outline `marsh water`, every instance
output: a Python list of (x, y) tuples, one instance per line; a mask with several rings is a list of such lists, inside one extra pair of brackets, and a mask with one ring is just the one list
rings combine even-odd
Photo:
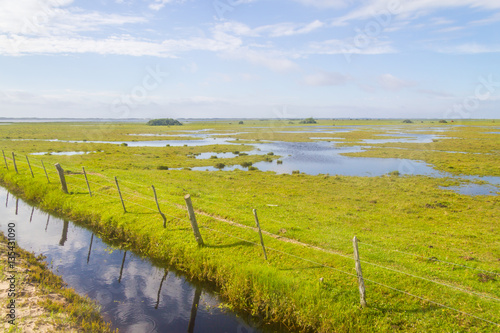
[(121, 332), (139, 333), (156, 332), (264, 332), (268, 329), (255, 328), (257, 325), (246, 322), (235, 313), (221, 310), (218, 306), (221, 304), (216, 295), (206, 288), (191, 282), (171, 268), (157, 266), (129, 251), (124, 251), (108, 244), (90, 231), (71, 222), (53, 216), (34, 207), (15, 197), (0, 186), (0, 216), (0, 228), (5, 234), (8, 223), (15, 223), (17, 246), (32, 252), (46, 256), (45, 260), (56, 274), (61, 276), (68, 285), (82, 295), (87, 295), (101, 305), (103, 317)]
[[(381, 127), (377, 130), (383, 130), (387, 133), (378, 135), (380, 139), (363, 140), (359, 146), (347, 147), (336, 147), (336, 139), (325, 135), (358, 130), (364, 126), (319, 126), (315, 127), (291, 126), (295, 130), (283, 131), (277, 133), (310, 133), (312, 142), (293, 142), (253, 140), (242, 145), (250, 145), (253, 149), (244, 153), (255, 155), (265, 155), (271, 153), (279, 157), (279, 164), (277, 160), (253, 163), (253, 167), (263, 171), (271, 171), (278, 174), (298, 172), (313, 175), (323, 174), (351, 176), (380, 176), (396, 171), (402, 175), (422, 175), (434, 177), (447, 177), (464, 180), (462, 185), (445, 188), (461, 194), (472, 195), (496, 195), (500, 188), (500, 177), (456, 176), (452, 174), (436, 170), (433, 166), (421, 161), (393, 158), (374, 158), (345, 156), (342, 154), (360, 152), (368, 148), (373, 144), (392, 143), (430, 143), (436, 140), (447, 139), (442, 134), (447, 128), (420, 129), (409, 133), (398, 127)], [(243, 144), (230, 137), (243, 132), (220, 133), (212, 132), (206, 129), (195, 131), (177, 131), (171, 134), (131, 134), (131, 137), (139, 136), (155, 137), (159, 140), (117, 142), (105, 141), (68, 141), (82, 143), (86, 142), (116, 144), (125, 144), (131, 147), (199, 146), (214, 145), (235, 145), (235, 151)], [(206, 152), (194, 157), (200, 159), (214, 159), (214, 166), (192, 167), (194, 171), (231, 171), (236, 169), (247, 170), (247, 168), (239, 165), (232, 165), (219, 169), (215, 167), (218, 159), (236, 158), (239, 154), (227, 153)], [(475, 184), (468, 181), (485, 181), (490, 184)], [(179, 137), (187, 139), (164, 139), (169, 137)]]

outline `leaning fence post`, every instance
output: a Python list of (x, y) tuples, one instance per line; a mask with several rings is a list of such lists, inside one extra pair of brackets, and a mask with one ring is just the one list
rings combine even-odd
[(12, 154), (13, 162), (16, 173), (18, 173), (18, 171), (16, 163), (15, 156), (14, 152), (12, 152)]
[(2, 152), (5, 164), (7, 170), (9, 170), (5, 155), (4, 150), (2, 150)]
[(165, 229), (166, 227), (166, 219), (165, 215), (161, 212), (157, 197), (156, 191), (154, 185), (152, 185), (152, 187), (154, 194), (155, 199), (158, 210), (160, 215), (162, 216), (164, 224), (163, 225)]
[(89, 192), (90, 197), (92, 197), (92, 193), (90, 187), (87, 177), (86, 172), (84, 167), (82, 165), (82, 169), (85, 177), (86, 182)]
[(366, 299), (365, 288), (360, 261), (358, 247), (358, 240), (355, 235), (353, 239), (354, 255), (355, 263), (355, 267), (357, 274), (359, 287), (360, 295), (360, 302), (362, 307), (366, 307), (367, 306)]
[(59, 175), (61, 183), (62, 189), (66, 194), (68, 194), (68, 190), (65, 178), (64, 171), (60, 165), (58, 164), (60, 163), (56, 163), (55, 166)]
[(26, 154), (26, 159), (32, 176), (33, 179), (34, 177), (34, 175), (30, 164), (28, 156)]
[(257, 213), (256, 209), (253, 209), (253, 212), (255, 219), (259, 234), (260, 238), (260, 240), (262, 247), (265, 259), (266, 260), (267, 260), (267, 256), (265, 248), (262, 234), (260, 226), (257, 215)]
[(199, 245), (202, 246), (204, 245), (202, 237), (199, 231), (199, 230), (195, 215), (190, 196), (188, 193), (184, 198), (186, 203), (192, 228), (194, 233), (195, 238)]
[(49, 184), (50, 182), (46, 169), (44, 165), (43, 160), (41, 160), (42, 165), (48, 182)]
[(116, 175), (114, 178), (115, 180), (116, 185), (118, 190), (122, 205), (123, 208), (125, 213), (127, 213), (124, 202), (122, 196), (120, 188), (118, 182)]

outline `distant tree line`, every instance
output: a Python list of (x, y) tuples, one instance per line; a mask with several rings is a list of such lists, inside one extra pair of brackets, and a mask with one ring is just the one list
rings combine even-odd
[(152, 126), (176, 126), (183, 125), (182, 123), (177, 120), (170, 118), (165, 118), (161, 119), (153, 119), (147, 122), (147, 125)]

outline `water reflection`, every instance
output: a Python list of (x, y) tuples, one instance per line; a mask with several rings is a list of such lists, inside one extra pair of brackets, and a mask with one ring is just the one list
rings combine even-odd
[(0, 208), (0, 214), (4, 217), (0, 222), (0, 229), (5, 233), (9, 222), (16, 222), (16, 240), (19, 246), (38, 255), (44, 253), (46, 262), (51, 263), (51, 269), (61, 275), (65, 282), (79, 293), (100, 302), (103, 316), (122, 332), (220, 332), (259, 331), (232, 313), (224, 312), (218, 308), (219, 302), (214, 295), (191, 283), (171, 269), (153, 266), (148, 260), (139, 257), (129, 251), (123, 251), (108, 245), (92, 233), (66, 220), (62, 220), (35, 209), (17, 198), (15, 206), (9, 203), (9, 193), (0, 187), (0, 200), (5, 200), (6, 205)]

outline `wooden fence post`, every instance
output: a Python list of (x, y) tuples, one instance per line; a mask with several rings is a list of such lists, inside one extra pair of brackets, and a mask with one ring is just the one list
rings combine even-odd
[(16, 163), (15, 156), (14, 152), (12, 152), (12, 154), (13, 162), (16, 173), (18, 173), (18, 171)]
[(56, 163), (55, 166), (59, 175), (63, 192), (64, 192), (67, 194), (68, 194), (68, 190), (65, 178), (64, 171), (60, 165), (58, 164), (60, 163)]
[(163, 219), (164, 224), (163, 225), (165, 229), (166, 227), (166, 219), (165, 215), (161, 212), (157, 197), (156, 191), (154, 185), (152, 185), (152, 187), (154, 194), (155, 200), (159, 213)]
[(260, 225), (258, 220), (257, 213), (256, 209), (253, 209), (253, 212), (255, 219), (259, 234), (260, 238), (260, 240), (262, 247), (265, 259), (266, 260), (267, 260), (267, 256), (265, 248), (262, 234)]
[(196, 240), (200, 246), (203, 246), (204, 244), (201, 234), (200, 234), (194, 211), (189, 193), (184, 197), (187, 207), (191, 224), (194, 234)]
[(114, 176), (115, 181), (119, 194), (121, 200), (122, 206), (124, 210), (124, 213), (127, 213), (124, 202), (122, 196), (120, 188), (118, 182), (116, 175), (115, 178)]
[(358, 241), (356, 237), (356, 235), (353, 239), (354, 254), (355, 264), (355, 268), (357, 273), (360, 295), (360, 303), (362, 307), (366, 307), (367, 306), (366, 299), (365, 288), (360, 262), (358, 247)]
[(48, 183), (50, 183), (50, 182), (46, 169), (44, 165), (43, 160), (41, 160), (42, 166), (44, 170)]
[(33, 179), (34, 177), (34, 175), (30, 164), (28, 156), (26, 154), (26, 159), (32, 176)]
[(89, 193), (90, 197), (92, 197), (92, 194), (88, 180), (85, 169), (83, 166), (82, 168), (85, 178)]
[(5, 155), (4, 150), (2, 150), (2, 152), (5, 164), (7, 170), (9, 170)]

